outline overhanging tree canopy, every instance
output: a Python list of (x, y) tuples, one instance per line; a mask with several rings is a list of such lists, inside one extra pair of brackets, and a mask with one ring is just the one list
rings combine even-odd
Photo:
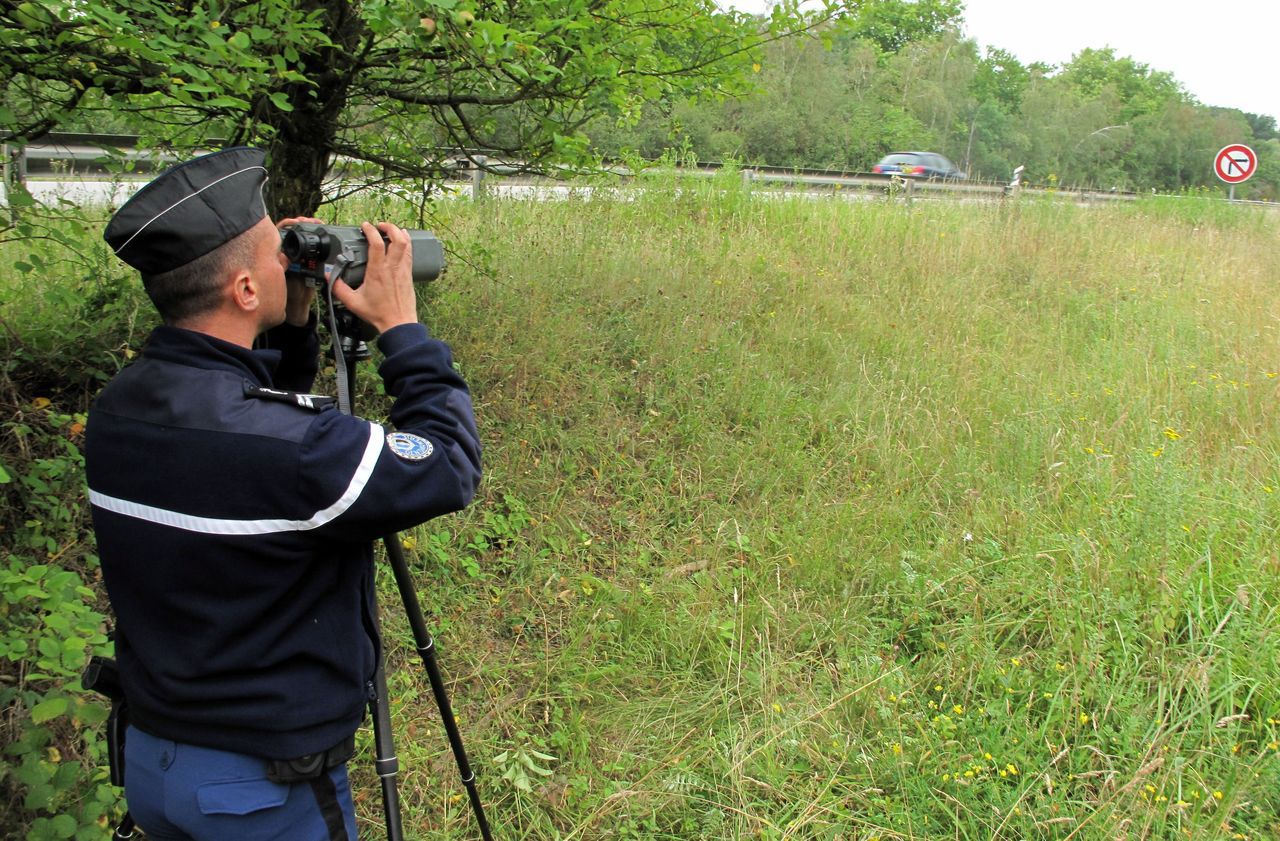
[(458, 149), (481, 149), (535, 166), (551, 161), (582, 162), (587, 151), (578, 130), (589, 117), (608, 111), (626, 117), (644, 101), (675, 93), (685, 94), (726, 86), (758, 45), (836, 14), (835, 0), (818, 12), (800, 14), (793, 5), (779, 5), (767, 25), (740, 13), (723, 12), (710, 0), (171, 0), (0, 0), (0, 78), (7, 91), (0, 113), (0, 139), (23, 140), (51, 130), (91, 97), (147, 117), (158, 138), (192, 149), (214, 137), (266, 146), (272, 173), (272, 198), (276, 214), (312, 213), (322, 201), (321, 184), (335, 155), (371, 163), (386, 177), (437, 180)]

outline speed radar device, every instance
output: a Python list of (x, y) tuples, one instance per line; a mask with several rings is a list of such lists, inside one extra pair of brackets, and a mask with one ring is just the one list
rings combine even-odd
[[(368, 259), (368, 242), (362, 229), (356, 227), (328, 225), (313, 223), (298, 223), (281, 228), (282, 250), (289, 262), (287, 273), (301, 277), (314, 286), (322, 286), (328, 277), (340, 278), (353, 288), (359, 287), (363, 281)], [(446, 267), (442, 242), (430, 232), (421, 230), (408, 230), (412, 248), (412, 274), (414, 282), (427, 282), (438, 278)]]

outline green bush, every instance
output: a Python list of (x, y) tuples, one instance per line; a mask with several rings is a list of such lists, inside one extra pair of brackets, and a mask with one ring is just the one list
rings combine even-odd
[(0, 835), (33, 839), (99, 838), (120, 809), (119, 793), (108, 783), (101, 726), (109, 711), (104, 700), (80, 688), (80, 675), (91, 654), (111, 654), (86, 501), (81, 447), (89, 399), (130, 353), (140, 301), (128, 288), (122, 267), (113, 267), (80, 212), (31, 209), (0, 238), (0, 254), (14, 270), (0, 286), (0, 496), (0, 528), (5, 548), (0, 560), (0, 706), (4, 712), (0, 733), (5, 759), (0, 795), (16, 806), (2, 819)]

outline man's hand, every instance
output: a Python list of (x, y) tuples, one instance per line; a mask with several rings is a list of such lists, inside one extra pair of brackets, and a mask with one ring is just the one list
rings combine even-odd
[(333, 295), (355, 315), (371, 325), (381, 333), (401, 324), (417, 322), (416, 298), (412, 277), (412, 246), (408, 233), (400, 227), (383, 222), (375, 226), (366, 222), (361, 226), (368, 243), (368, 261), (363, 282), (358, 289), (353, 290), (341, 278), (333, 285)]
[[(289, 324), (296, 326), (306, 326), (309, 322), (312, 306), (315, 296), (315, 289), (300, 278), (291, 278), (286, 275), (287, 301), (286, 306), (285, 321)], [(277, 229), (302, 222), (322, 224), (321, 220), (310, 217), (290, 217), (276, 222)]]

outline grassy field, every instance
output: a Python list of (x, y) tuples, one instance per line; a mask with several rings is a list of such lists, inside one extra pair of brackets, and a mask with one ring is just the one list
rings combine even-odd
[[(432, 225), (454, 252), (448, 275), (425, 292), (424, 320), (451, 345), (473, 391), (487, 452), (483, 496), (471, 510), (403, 535), (494, 833), (499, 839), (1266, 839), (1280, 837), (1280, 437), (1274, 409), (1280, 384), (1279, 219), (1257, 209), (1172, 199), (1103, 207), (1027, 202), (999, 206), (791, 199), (747, 194), (729, 177), (717, 184), (557, 202), (446, 202)], [(404, 809), (409, 838), (478, 838), (388, 573), (382, 577)], [(353, 771), (364, 831), (378, 838), (382, 803), (369, 760)], [(367, 204), (339, 211), (342, 222), (383, 215), (408, 223), (403, 212)], [(372, 414), (384, 405), (369, 365), (360, 406)], [(15, 320), (24, 310), (11, 298), (0, 311)]]

